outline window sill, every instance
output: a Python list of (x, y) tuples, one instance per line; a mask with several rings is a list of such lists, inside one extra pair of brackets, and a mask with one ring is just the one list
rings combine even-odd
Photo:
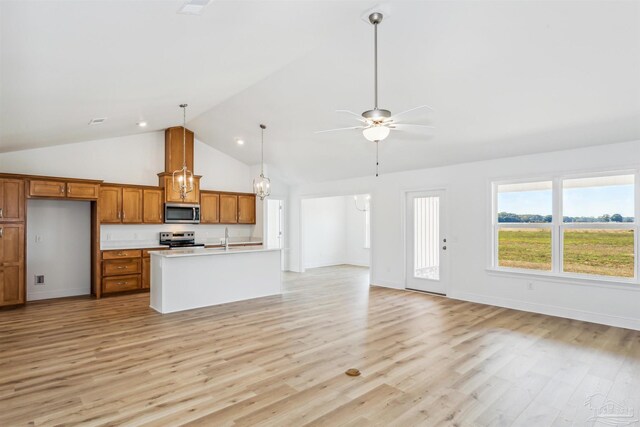
[(630, 291), (640, 292), (640, 284), (635, 280), (629, 280), (601, 277), (585, 277), (581, 276), (560, 274), (554, 273), (536, 272), (512, 269), (488, 268), (486, 270), (489, 275), (500, 277), (510, 277), (522, 279), (531, 279), (548, 282), (593, 287), (600, 287), (610, 289), (616, 289)]

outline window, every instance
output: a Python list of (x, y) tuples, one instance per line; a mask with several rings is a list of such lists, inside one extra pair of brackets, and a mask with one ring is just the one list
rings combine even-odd
[(536, 182), (505, 184), (496, 185), (497, 205), (497, 212), (495, 217), (497, 241), (497, 267), (517, 268), (552, 271), (552, 181), (546, 181)]
[(630, 280), (636, 278), (636, 239), (637, 227), (635, 209), (635, 173), (570, 178), (559, 178), (527, 182), (505, 183), (494, 183), (494, 267), (500, 269), (535, 270), (569, 276), (584, 275), (609, 277)]

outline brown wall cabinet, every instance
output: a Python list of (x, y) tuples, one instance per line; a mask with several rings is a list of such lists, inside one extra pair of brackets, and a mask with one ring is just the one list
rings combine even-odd
[(243, 224), (255, 224), (256, 220), (256, 199), (255, 195), (238, 195), (238, 223)]
[(149, 189), (137, 187), (103, 185), (100, 189), (99, 206), (99, 217), (101, 223), (110, 224), (118, 223), (129, 224), (152, 223), (162, 223), (162, 189), (152, 188)]
[(220, 213), (219, 215), (220, 219), (220, 223), (227, 224), (234, 224), (238, 222), (238, 195), (222, 194), (221, 193), (219, 202), (220, 206)]
[(29, 181), (29, 197), (64, 198), (94, 200), (98, 198), (100, 185), (94, 182), (72, 181), (44, 180), (39, 180), (33, 179)]
[(163, 189), (143, 189), (143, 223), (154, 223), (158, 224), (163, 223)]
[(200, 196), (200, 200), (201, 216), (200, 222), (203, 224), (215, 224), (220, 222), (219, 209), (220, 211), (220, 195), (217, 193), (206, 192), (202, 191)]
[(193, 171), (194, 161), (194, 133), (188, 129), (184, 129), (181, 125), (176, 127), (172, 127), (165, 130), (165, 172), (170, 173), (183, 167), (183, 137), (186, 136), (186, 146), (185, 150), (187, 168), (191, 171)]
[(0, 306), (23, 304), (25, 300), (25, 232), (24, 223), (5, 223), (0, 225)]
[(24, 221), (24, 188), (25, 190), (24, 181), (13, 179), (0, 179), (0, 223), (7, 222), (20, 222)]
[(186, 198), (181, 200), (179, 192), (173, 190), (172, 178), (172, 174), (160, 174), (160, 186), (165, 189), (164, 193), (165, 193), (164, 201), (170, 203), (191, 203), (195, 204), (199, 203), (200, 199), (200, 176), (194, 176), (194, 190), (186, 194)]

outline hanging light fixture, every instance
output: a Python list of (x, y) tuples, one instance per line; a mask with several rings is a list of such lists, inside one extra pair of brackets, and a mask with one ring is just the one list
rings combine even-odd
[(180, 106), (183, 110), (183, 163), (182, 168), (174, 171), (172, 175), (172, 185), (173, 191), (177, 192), (183, 200), (188, 196), (186, 195), (194, 190), (193, 181), (193, 172), (188, 170), (186, 163), (186, 110), (187, 104), (181, 104)]
[(253, 184), (254, 192), (256, 196), (263, 200), (270, 195), (271, 191), (270, 186), (270, 179), (264, 176), (264, 131), (267, 127), (263, 124), (260, 124), (261, 132), (261, 171), (259, 176), (253, 180)]

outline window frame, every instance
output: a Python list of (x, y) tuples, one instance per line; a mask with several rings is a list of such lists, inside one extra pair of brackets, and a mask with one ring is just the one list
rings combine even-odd
[[(510, 273), (527, 275), (544, 276), (582, 281), (612, 282), (637, 285), (640, 281), (638, 274), (639, 243), (638, 239), (640, 206), (639, 193), (639, 169), (627, 169), (605, 170), (566, 174), (551, 174), (544, 176), (521, 177), (513, 179), (492, 180), (490, 185), (492, 199), (491, 208), (491, 262), (489, 270), (502, 273)], [(605, 177), (619, 175), (634, 175), (634, 221), (627, 223), (613, 223), (609, 222), (595, 223), (565, 223), (563, 213), (563, 181), (569, 179)], [(611, 276), (569, 272), (564, 272), (564, 230), (585, 229), (625, 229), (634, 231), (634, 277)], [(552, 223), (498, 223), (498, 185), (539, 182), (550, 181), (552, 185)], [(499, 266), (498, 261), (499, 250), (498, 235), (500, 228), (546, 228), (551, 230), (551, 270), (540, 270)]]

